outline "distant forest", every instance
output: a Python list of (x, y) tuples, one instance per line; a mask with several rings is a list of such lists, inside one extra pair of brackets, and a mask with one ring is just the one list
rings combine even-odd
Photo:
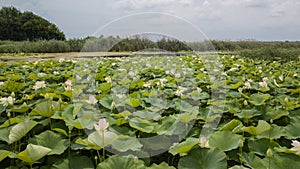
[(30, 40), (30, 41), (35, 40), (49, 40), (53, 39), (60, 40), (65, 40), (65, 34), (59, 30), (57, 26), (53, 24), (39, 16), (36, 15), (31, 12), (25, 11), (27, 12), (22, 12), (17, 9), (13, 7), (3, 7), (0, 11), (0, 40), (11, 40), (15, 41)]

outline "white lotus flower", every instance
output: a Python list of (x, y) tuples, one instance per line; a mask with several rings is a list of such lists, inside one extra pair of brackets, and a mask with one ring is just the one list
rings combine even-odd
[(72, 91), (72, 87), (71, 86), (68, 86), (64, 87), (65, 91)]
[(175, 78), (180, 78), (181, 77), (180, 73), (176, 73), (175, 76)]
[(230, 71), (237, 71), (239, 69), (235, 67), (230, 69), (228, 70)]
[(61, 63), (65, 61), (65, 59), (64, 58), (60, 58), (59, 61)]
[(264, 81), (262, 82), (267, 82), (269, 80), (268, 77), (264, 77), (262, 80)]
[(37, 90), (41, 88), (45, 88), (46, 86), (45, 81), (37, 81), (33, 87), (34, 90)]
[(142, 87), (149, 88), (151, 87), (151, 83), (146, 83), (142, 85), (144, 86)]
[(58, 75), (61, 74), (57, 71), (54, 71), (53, 73), (54, 75)]
[(108, 77), (105, 77), (106, 82), (108, 83), (112, 83), (112, 80), (110, 76), (106, 76)]
[(39, 77), (43, 77), (47, 75), (46, 73), (38, 73), (37, 76)]
[(251, 85), (249, 81), (248, 81), (244, 83), (244, 88), (247, 89), (251, 89)]
[(130, 70), (128, 74), (132, 77), (133, 77), (137, 74), (135, 72), (131, 71)]
[(183, 95), (182, 94), (186, 89), (186, 88), (179, 86), (178, 87), (178, 88), (175, 93), (175, 95), (179, 96)]
[(292, 144), (290, 145), (294, 146), (289, 150), (291, 150), (295, 152), (295, 154), (300, 155), (300, 142), (296, 140), (292, 140)]
[(1, 81), (0, 84), (0, 86), (4, 85), (4, 82)]
[(99, 119), (98, 124), (95, 124), (94, 126), (96, 130), (101, 132), (105, 132), (109, 126), (109, 123), (105, 120), (107, 119), (101, 118), (103, 119)]
[(280, 77), (279, 75), (279, 78), (282, 82), (284, 79), (283, 75), (282, 74)]
[(94, 105), (98, 102), (96, 98), (92, 95), (90, 95), (89, 98), (88, 103), (92, 105)]
[(156, 83), (158, 86), (165, 86), (165, 82), (169, 81), (168, 80), (164, 78), (158, 80), (160, 81)]
[(262, 81), (264, 82), (259, 82), (259, 85), (263, 88), (268, 88), (268, 83), (267, 85), (266, 81)]
[(13, 104), (15, 100), (16, 99), (10, 96), (6, 98), (6, 97), (0, 99), (1, 104), (4, 106), (13, 105)]

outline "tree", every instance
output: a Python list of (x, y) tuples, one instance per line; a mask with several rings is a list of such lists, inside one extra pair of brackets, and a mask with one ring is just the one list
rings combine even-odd
[(12, 40), (16, 41), (29, 40), (48, 40), (52, 39), (61, 40), (66, 40), (64, 33), (59, 30), (57, 26), (53, 24), (39, 16), (36, 15), (31, 12), (22, 12), (17, 9), (13, 7), (3, 7), (0, 11), (0, 40)]

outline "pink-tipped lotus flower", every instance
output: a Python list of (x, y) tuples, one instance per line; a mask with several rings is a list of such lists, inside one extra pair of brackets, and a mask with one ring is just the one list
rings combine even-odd
[(98, 126), (96, 123), (94, 126), (96, 130), (102, 132), (107, 131), (105, 130), (109, 127), (109, 123), (105, 120), (107, 119), (103, 118), (101, 119), (99, 119)]
[(72, 86), (72, 81), (71, 80), (67, 80), (65, 83), (66, 86)]
[(300, 142), (296, 140), (292, 140), (292, 144), (290, 145), (294, 146), (289, 150), (291, 150), (295, 152), (295, 154), (300, 155)]
[(98, 102), (96, 98), (92, 95), (90, 95), (89, 98), (88, 103), (94, 105)]

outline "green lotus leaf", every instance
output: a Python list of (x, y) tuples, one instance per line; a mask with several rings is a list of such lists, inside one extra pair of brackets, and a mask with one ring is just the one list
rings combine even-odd
[(9, 137), (9, 144), (14, 143), (16, 141), (17, 141), (23, 137), (34, 127), (38, 124), (37, 122), (30, 120), (26, 120), (26, 121), (16, 124), (18, 125), (13, 126), (11, 130), (10, 131), (8, 139)]
[(236, 165), (228, 169), (250, 169), (243, 166), (240, 166)]
[(112, 105), (111, 107), (112, 103), (112, 101), (113, 101), (111, 97), (110, 96), (106, 96), (108, 97), (105, 97), (99, 100), (99, 103), (104, 107), (110, 110), (112, 109)]
[(39, 115), (45, 117), (51, 117), (55, 111), (60, 109), (60, 104), (57, 102), (50, 100), (48, 100), (37, 104), (33, 110), (31, 111), (30, 116), (35, 116)]
[(229, 86), (230, 89), (236, 89), (243, 85), (244, 83), (240, 81), (241, 82), (238, 82)]
[(295, 155), (291, 154), (278, 154), (273, 151), (275, 153), (269, 158), (261, 158), (253, 154), (254, 153), (248, 154), (244, 153), (243, 155), (243, 159), (246, 163), (247, 166), (252, 168), (263, 169), (267, 168), (276, 169), (287, 169), (285, 168), (293, 169), (297, 169), (300, 165), (299, 157)]
[(130, 119), (129, 124), (132, 128), (134, 128), (143, 132), (150, 133), (154, 130), (155, 126), (155, 123), (150, 123), (149, 121), (139, 118), (135, 117), (135, 118)]
[(224, 126), (221, 127), (220, 130), (226, 130), (234, 132), (232, 133), (240, 132), (243, 126), (243, 123), (241, 121), (234, 119), (232, 120), (224, 125)]
[(134, 137), (129, 137), (131, 138), (120, 138), (112, 142), (112, 147), (116, 150), (120, 152), (125, 152), (129, 150), (136, 151), (140, 151), (143, 146), (139, 141), (138, 139)]
[(295, 139), (299, 138), (300, 135), (299, 131), (300, 127), (300, 117), (295, 116), (297, 117), (292, 117), (290, 123), (291, 124), (288, 124), (285, 128), (284, 126), (285, 134), (286, 138), (291, 139)]
[(5, 150), (0, 150), (0, 162), (10, 155), (11, 153), (12, 155), (12, 152)]
[(263, 105), (271, 96), (268, 94), (254, 94), (249, 97), (249, 102), (254, 105), (257, 106)]
[(125, 157), (123, 156), (122, 156), (115, 155), (111, 156), (103, 162), (98, 165), (97, 168), (98, 169), (146, 169), (146, 168), (143, 161), (136, 158)]
[(107, 147), (105, 146), (111, 145), (117, 138), (118, 140), (118, 135), (112, 132), (108, 131), (106, 131), (102, 133), (98, 131), (94, 131), (96, 132), (91, 133), (88, 137), (89, 144), (90, 143), (94, 145), (96, 145), (102, 148)]
[(189, 152), (188, 155), (181, 158), (180, 159), (178, 165), (178, 169), (227, 169), (226, 154), (220, 150), (216, 149), (202, 149), (198, 148)]
[(240, 118), (249, 119), (254, 117), (262, 115), (260, 113), (260, 112), (255, 109), (250, 109), (248, 110), (244, 109), (240, 112), (235, 114), (235, 116), (239, 117)]
[(156, 164), (152, 164), (149, 168), (148, 166), (147, 169), (175, 169), (175, 167), (171, 166), (170, 167), (167, 163), (163, 162), (158, 165)]
[(245, 131), (255, 136), (257, 136), (265, 132), (270, 130), (271, 129), (271, 125), (266, 122), (267, 121), (260, 120), (259, 119), (258, 124), (255, 128), (254, 126), (245, 127), (244, 130)]
[(199, 143), (199, 138), (190, 138), (192, 137), (188, 138), (184, 141), (182, 143), (176, 144), (170, 147), (169, 152), (173, 155), (180, 154), (182, 156), (186, 155), (195, 145)]
[(11, 118), (4, 122), (0, 127), (1, 128), (5, 128), (15, 124), (20, 123), (24, 121), (24, 118), (19, 116), (20, 117)]
[(51, 149), (41, 146), (38, 145), (28, 144), (25, 150), (16, 155), (14, 158), (18, 158), (25, 162), (26, 162), (32, 165), (34, 163), (45, 156), (50, 152), (51, 152)]
[[(209, 144), (211, 147), (215, 147), (220, 148), (218, 149), (225, 151), (229, 151), (238, 148), (239, 145), (242, 140), (243, 136), (236, 134), (230, 131), (226, 131), (227, 130), (223, 131), (218, 131), (212, 134), (209, 138)], [(224, 141), (225, 140), (227, 141)]]
[(40, 134), (33, 137), (34, 138), (29, 139), (29, 143), (36, 144), (34, 145), (39, 145), (51, 149), (51, 151), (48, 155), (58, 154), (56, 155), (58, 155), (63, 153), (67, 148), (67, 144), (68, 140), (66, 139), (62, 139), (62, 137), (60, 135), (49, 130), (46, 131)]
[(158, 121), (161, 117), (161, 115), (159, 113), (150, 111), (135, 111), (137, 112), (133, 112), (133, 116), (136, 116), (146, 120), (153, 120)]
[(258, 139), (254, 140), (249, 140), (248, 144), (249, 150), (253, 153), (263, 156), (267, 156), (266, 155), (267, 150), (271, 147), (272, 148), (280, 145), (277, 144), (277, 143), (271, 140), (267, 139)]
[(52, 165), (50, 169), (94, 169), (94, 166), (91, 160), (86, 156), (82, 156), (80, 157), (70, 157), (70, 159), (65, 159), (57, 161)]

